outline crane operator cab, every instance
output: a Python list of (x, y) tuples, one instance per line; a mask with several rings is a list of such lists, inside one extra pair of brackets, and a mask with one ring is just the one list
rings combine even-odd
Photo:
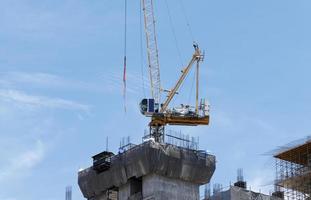
[(147, 116), (151, 116), (156, 113), (159, 113), (159, 104), (155, 102), (155, 100), (151, 98), (152, 99), (143, 99), (140, 104), (140, 110), (143, 115)]

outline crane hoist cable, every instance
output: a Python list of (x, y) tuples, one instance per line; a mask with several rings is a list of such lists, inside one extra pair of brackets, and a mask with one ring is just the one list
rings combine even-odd
[(187, 27), (193, 43), (194, 41), (195, 43), (195, 40), (193, 32), (191, 26), (189, 22), (188, 16), (184, 5), (183, 0), (179, 0), (178, 2), (180, 3), (181, 9), (186, 22)]
[[(171, 30), (173, 35), (176, 48), (176, 52), (177, 51), (181, 66), (183, 66), (182, 57), (182, 55), (179, 46), (175, 29), (173, 22), (173, 20), (169, 5), (168, 1), (166, 0), (165, 0), (165, 4), (166, 6), (169, 19)], [(194, 39), (190, 23), (189, 22), (186, 12), (183, 2), (180, 1), (179, 3), (180, 3), (181, 10), (186, 22), (187, 27), (192, 40), (193, 40), (194, 43)], [(191, 81), (191, 86), (190, 93), (188, 98), (188, 102), (190, 102), (190, 95), (191, 95), (193, 90), (194, 80)], [(178, 97), (175, 97), (172, 102), (174, 104)], [(184, 83), (181, 84), (180, 91), (183, 87)], [(194, 77), (195, 79), (195, 76)], [(187, 77), (186, 78), (187, 80)]]
[(127, 61), (127, 0), (124, 0), (124, 49), (123, 72), (123, 93), (124, 105), (124, 109), (125, 113), (127, 111), (126, 92), (127, 85), (126, 83), (126, 79)]
[(165, 0), (165, 2), (166, 6), (169, 19), (170, 25), (171, 30), (173, 35), (174, 40), (176, 49), (179, 59), (180, 65), (183, 66), (183, 64), (181, 52), (179, 47), (177, 38), (175, 28), (174, 28), (172, 16), (170, 10), (169, 5), (167, 0)]

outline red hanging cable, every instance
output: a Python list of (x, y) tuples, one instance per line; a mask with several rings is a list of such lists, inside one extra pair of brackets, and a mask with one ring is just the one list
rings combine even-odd
[(124, 66), (123, 75), (123, 91), (124, 105), (124, 109), (125, 113), (127, 111), (126, 102), (126, 76), (127, 60), (126, 56), (127, 54), (127, 0), (125, 0), (125, 7), (124, 24), (124, 64), (123, 68)]
[(124, 107), (125, 113), (127, 109), (126, 108), (126, 56), (124, 56), (124, 63), (123, 78), (123, 93), (124, 103)]

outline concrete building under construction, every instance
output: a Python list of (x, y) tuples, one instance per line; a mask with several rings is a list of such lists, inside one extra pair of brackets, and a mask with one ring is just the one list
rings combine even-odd
[(276, 179), (275, 184), (279, 191), (279, 192), (284, 193), (285, 200), (293, 200), (291, 199), (300, 200), (307, 200), (311, 199), (311, 137), (305, 139), (293, 142), (294, 143), (289, 144), (284, 147), (280, 148), (274, 156), (276, 160)]
[(205, 190), (204, 200), (281, 200), (284, 198), (281, 196), (279, 196), (279, 193), (274, 193), (270, 195), (259, 192), (251, 191), (253, 190), (247, 188), (247, 182), (244, 180), (243, 171), (242, 169), (238, 169), (238, 173), (237, 180), (234, 184), (224, 188), (221, 184), (214, 184), (213, 187), (213, 192), (211, 192), (211, 188), (210, 184), (206, 185)]
[(93, 166), (79, 172), (78, 181), (80, 188), (85, 198), (89, 200), (106, 200), (110, 199), (119, 200), (161, 200), (165, 199), (192, 200), (199, 200), (200, 196), (199, 187), (204, 184), (209, 183), (212, 176), (215, 170), (215, 156), (209, 154), (205, 151), (202, 151), (191, 148), (187, 148), (166, 143), (159, 143), (152, 140), (146, 141), (139, 145), (129, 145), (125, 152), (120, 152), (116, 155), (106, 151), (93, 157), (94, 161)]
[[(149, 72), (150, 90), (150, 98), (144, 97), (139, 104), (141, 114), (146, 117), (150, 118), (148, 138), (145, 138), (143, 143), (139, 145), (127, 145), (126, 149), (121, 151), (116, 155), (111, 152), (106, 151), (93, 156), (93, 166), (79, 172), (79, 176), (78, 180), (80, 188), (85, 198), (89, 200), (106, 200), (110, 199), (127, 200), (164, 200), (168, 199), (189, 200), (199, 200), (200, 196), (199, 187), (209, 182), (215, 170), (215, 156), (203, 151), (193, 148), (193, 142), (184, 138), (170, 137), (181, 140), (184, 145), (169, 144), (164, 138), (168, 135), (164, 128), (168, 125), (175, 126), (194, 126), (209, 125), (210, 119), (210, 106), (208, 102), (205, 98), (200, 98), (200, 92), (199, 88), (200, 78), (200, 65), (203, 61), (205, 56), (196, 42), (193, 42), (194, 51), (187, 65), (177, 70), (181, 73), (174, 86), (169, 89), (165, 89), (161, 83), (160, 69), (157, 39), (155, 14), (154, 5), (156, 1), (150, 0), (141, 0), (141, 6), (140, 11), (144, 20), (144, 30), (146, 38), (146, 49), (147, 61), (146, 66)], [(179, 106), (171, 105), (176, 94), (179, 94), (181, 87), (187, 77), (190, 73), (193, 67), (195, 71), (195, 101), (193, 105), (183, 103)], [(124, 18), (124, 50), (123, 91), (124, 99), (126, 99), (127, 39), (127, 1), (125, 1)], [(165, 97), (161, 99), (162, 92), (166, 93)]]
[(207, 200), (282, 200), (282, 198), (272, 195), (262, 194), (264, 193), (256, 192), (252, 191), (245, 188), (242, 188), (238, 186), (230, 186), (229, 189), (222, 191), (216, 191), (211, 197), (204, 199)]

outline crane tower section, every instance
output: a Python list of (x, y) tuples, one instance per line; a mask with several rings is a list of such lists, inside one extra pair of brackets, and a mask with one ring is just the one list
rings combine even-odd
[(161, 100), (161, 90), (160, 75), (160, 71), (158, 53), (157, 39), (156, 32), (155, 20), (154, 11), (154, 7), (153, 0), (142, 0), (143, 9), (144, 15), (144, 27), (146, 36), (147, 52), (148, 62), (150, 81), (152, 98), (153, 97), (155, 101), (155, 103), (159, 104)]

